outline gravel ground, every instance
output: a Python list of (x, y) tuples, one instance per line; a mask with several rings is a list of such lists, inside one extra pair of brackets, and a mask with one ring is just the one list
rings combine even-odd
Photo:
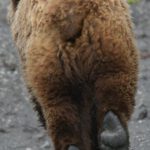
[[(0, 150), (47, 150), (52, 149), (51, 143), (44, 130), (40, 126), (36, 114), (33, 110), (28, 96), (19, 72), (18, 58), (16, 50), (12, 42), (11, 35), (7, 24), (6, 17), (6, 7), (8, 3), (8, 0), (0, 1)], [(150, 86), (150, 24), (150, 0), (141, 0), (141, 2), (137, 4), (131, 6), (133, 18), (135, 25), (135, 31), (137, 38), (138, 42), (137, 43), (141, 53), (139, 80), (138, 89), (136, 98), (137, 104), (135, 108), (135, 112), (129, 125), (129, 128), (131, 136), (131, 150), (150, 150)]]

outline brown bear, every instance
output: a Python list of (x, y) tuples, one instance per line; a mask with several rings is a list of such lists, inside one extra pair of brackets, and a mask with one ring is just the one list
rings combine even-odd
[(138, 66), (138, 53), (135, 44), (135, 39), (132, 30), (132, 25), (127, 2), (124, 0), (12, 0), (9, 9), (8, 15), (13, 37), (19, 51), (22, 69), (25, 81), (31, 95), (31, 98), (35, 104), (40, 117), (47, 130), (47, 131), (53, 142), (55, 150), (129, 150), (129, 145), (128, 122), (134, 109), (134, 98), (136, 90)]

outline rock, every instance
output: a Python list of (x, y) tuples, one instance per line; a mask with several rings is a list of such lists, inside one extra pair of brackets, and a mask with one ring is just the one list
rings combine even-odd
[(0, 134), (4, 134), (9, 132), (5, 129), (1, 128), (0, 128)]
[(48, 141), (44, 141), (46, 142), (41, 146), (42, 149), (46, 148), (50, 148), (51, 146), (49, 142)]
[(143, 104), (141, 104), (137, 109), (136, 120), (142, 120), (148, 117), (148, 112), (147, 107)]
[(145, 52), (141, 53), (141, 58), (144, 59), (150, 59), (150, 52)]
[(32, 150), (32, 148), (28, 148), (30, 147), (26, 148), (26, 150)]

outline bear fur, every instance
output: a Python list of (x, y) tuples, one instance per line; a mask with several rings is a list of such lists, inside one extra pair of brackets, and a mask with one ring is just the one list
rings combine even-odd
[(42, 121), (44, 123), (49, 135), (52, 139), (56, 150), (64, 150), (68, 144), (75, 144), (84, 150), (93, 150), (95, 137), (101, 127), (102, 121), (106, 113), (111, 110), (118, 116), (123, 125), (127, 128), (127, 124), (133, 111), (134, 105), (134, 98), (136, 90), (138, 66), (138, 53), (136, 48), (134, 35), (132, 31), (132, 24), (129, 11), (128, 6), (125, 0), (19, 0), (12, 0), (9, 9), (9, 20), (13, 37), (19, 52), (23, 75), (28, 89), (39, 113)]

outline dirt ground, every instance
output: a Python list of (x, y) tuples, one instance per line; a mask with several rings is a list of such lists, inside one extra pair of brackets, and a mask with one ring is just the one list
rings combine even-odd
[[(10, 33), (9, 28), (7, 24), (6, 17), (6, 8), (8, 4), (8, 0), (4, 1), (0, 0), (0, 150), (48, 150), (52, 149), (51, 143), (45, 132), (41, 127), (37, 119), (36, 113), (34, 112), (22, 80), (19, 69), (17, 52), (13, 44)], [(131, 136), (131, 150), (150, 150), (150, 0), (141, 0), (141, 2), (137, 4), (131, 6), (133, 18), (135, 25), (135, 33), (137, 37), (137, 44), (140, 50), (141, 54), (138, 89), (136, 98), (137, 104), (135, 108), (135, 112), (129, 124), (129, 128)]]

